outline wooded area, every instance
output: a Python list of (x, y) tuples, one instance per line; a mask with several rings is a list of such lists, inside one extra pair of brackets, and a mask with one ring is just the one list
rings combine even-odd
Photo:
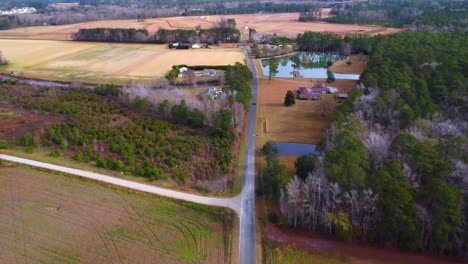
[[(279, 212), (287, 221), (290, 226), (332, 233), (345, 240), (359, 240), (382, 243), (407, 249), (434, 252), (466, 258), (468, 241), (467, 225), (468, 221), (468, 157), (466, 136), (468, 131), (467, 108), (467, 79), (468, 37), (462, 33), (435, 33), (408, 31), (398, 34), (372, 37), (358, 36), (347, 36), (342, 40), (329, 34), (305, 33), (297, 38), (300, 49), (335, 51), (345, 44), (354, 52), (364, 52), (371, 55), (368, 67), (361, 77), (361, 84), (341, 106), (336, 116), (336, 120), (326, 132), (326, 136), (320, 146), (324, 156), (298, 160), (297, 175), (286, 182), (280, 181), (273, 193), (279, 195)], [(264, 178), (274, 176), (262, 170)], [(275, 173), (281, 175), (279, 168)]]
[(194, 44), (195, 43), (205, 43), (210, 45), (220, 43), (235, 43), (239, 42), (241, 36), (240, 32), (236, 27), (236, 21), (232, 19), (223, 20), (218, 23), (218, 26), (208, 29), (189, 30), (185, 29), (177, 29), (173, 30), (165, 29), (159, 29), (154, 35), (150, 35), (146, 29), (120, 28), (104, 28), (82, 29), (72, 35), (72, 39), (76, 41), (91, 41), (122, 42), (149, 43), (173, 43), (177, 42)]

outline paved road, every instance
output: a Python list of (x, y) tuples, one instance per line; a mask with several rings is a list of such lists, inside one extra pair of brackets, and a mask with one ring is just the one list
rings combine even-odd
[(207, 205), (231, 208), (239, 215), (240, 211), (240, 201), (241, 203), (240, 195), (230, 198), (219, 198), (196, 195), (167, 189), (145, 184), (117, 178), (97, 173), (75, 169), (37, 161), (1, 154), (0, 155), (0, 159), (35, 167), (51, 170), (95, 180), (123, 187), (130, 189), (158, 195), (191, 202)]
[(240, 217), (240, 264), (256, 264), (256, 254), (255, 249), (256, 245), (255, 234), (255, 171), (254, 167), (255, 157), (255, 143), (256, 121), (256, 116), (257, 88), (258, 82), (255, 67), (249, 50), (244, 40), (242, 38), (241, 42), (248, 59), (248, 65), (253, 75), (252, 84), (252, 97), (248, 119), (248, 124), (246, 138), (245, 160), (244, 169), (243, 186), (241, 206)]

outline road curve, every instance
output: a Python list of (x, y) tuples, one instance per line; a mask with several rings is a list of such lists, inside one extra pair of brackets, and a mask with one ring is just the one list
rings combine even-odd
[(255, 67), (249, 50), (243, 38), (241, 40), (242, 46), (247, 56), (249, 68), (253, 75), (252, 84), (252, 97), (248, 119), (248, 124), (246, 138), (245, 160), (244, 169), (243, 185), (240, 216), (240, 264), (256, 264), (256, 258), (255, 219), (255, 170), (254, 166), (255, 158), (255, 144), (256, 116), (257, 88), (258, 82)]
[(129, 189), (154, 194), (179, 200), (187, 201), (211, 206), (226, 207), (232, 209), (239, 215), (240, 213), (240, 195), (230, 198), (220, 198), (196, 195), (172, 190), (145, 184), (122, 179), (101, 174), (82, 170), (65, 167), (47, 163), (21, 158), (8, 155), (0, 154), (0, 159), (12, 162), (50, 170), (78, 176), (123, 187)]

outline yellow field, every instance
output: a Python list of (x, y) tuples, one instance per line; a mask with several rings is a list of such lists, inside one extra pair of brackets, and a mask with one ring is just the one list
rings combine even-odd
[(245, 56), (240, 48), (224, 48), (189, 50), (169, 50), (165, 45), (143, 44), (128, 44), (58, 41), (32, 40), (20, 40), (0, 39), (0, 49), (9, 62), (9, 65), (0, 67), (0, 71), (7, 72), (13, 71), (26, 77), (52, 80), (69, 81), (73, 80), (91, 83), (110, 83), (121, 84), (133, 80), (148, 82), (167, 73), (173, 65), (181, 64), (194, 65), (226, 65), (238, 62), (244, 63)]
[[(295, 38), (297, 34), (305, 31), (324, 32), (332, 32), (343, 35), (353, 33), (367, 34), (370, 35), (395, 33), (404, 29), (389, 28), (373, 25), (337, 24), (322, 22), (298, 22), (299, 13), (277, 13), (275, 14), (251, 14), (231, 15), (189, 16), (160, 18), (148, 19), (140, 23), (136, 19), (130, 20), (104, 20), (65, 25), (53, 26), (43, 26), (16, 28), (7, 30), (0, 30), (0, 38), (17, 39), (67, 40), (71, 40), (71, 34), (78, 31), (79, 29), (104, 27), (111, 28), (129, 28), (146, 29), (151, 34), (155, 33), (159, 28), (170, 29), (194, 29), (196, 25), (205, 28), (210, 28), (214, 26), (223, 18), (232, 18), (236, 19), (238, 27), (242, 29), (246, 27), (254, 28), (259, 34), (274, 34), (283, 35), (288, 37)], [(328, 17), (329, 9), (323, 11), (323, 17)]]

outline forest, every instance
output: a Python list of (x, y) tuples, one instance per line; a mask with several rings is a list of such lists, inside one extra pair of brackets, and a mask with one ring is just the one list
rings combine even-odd
[(160, 29), (153, 35), (149, 34), (147, 30), (143, 29), (123, 28), (103, 28), (81, 29), (72, 35), (72, 39), (76, 41), (121, 42), (150, 43), (172, 43), (177, 42), (194, 44), (192, 43), (205, 43), (210, 45), (220, 43), (237, 43), (240, 39), (240, 31), (234, 27), (236, 27), (236, 23), (235, 19), (220, 20), (218, 26), (208, 29), (200, 29), (196, 30), (180, 29), (171, 30), (167, 29)]
[(435, 0), (400, 0), (396, 1), (390, 0), (369, 0), (352, 3), (335, 4), (331, 10), (332, 17), (321, 19), (324, 21), (334, 23), (341, 23), (374, 24), (389, 27), (403, 27), (404, 23), (410, 25), (416, 29), (421, 29), (425, 30), (429, 29), (437, 31), (454, 31), (459, 30), (466, 31), (467, 1)]
[[(463, 33), (439, 33), (408, 31), (392, 35), (369, 37), (355, 35), (346, 37), (340, 41), (327, 34), (305, 33), (298, 40), (299, 48), (316, 48), (330, 51), (346, 48), (354, 52), (364, 52), (371, 55), (368, 67), (362, 75), (357, 89), (352, 92), (351, 98), (340, 105), (334, 122), (325, 132), (325, 137), (320, 145), (322, 156), (303, 156), (296, 161), (296, 175), (288, 180), (286, 168), (277, 162), (275, 146), (265, 145), (262, 151), (268, 164), (261, 169), (265, 195), (278, 199), (280, 221), (288, 226), (333, 234), (344, 240), (359, 240), (416, 251), (431, 252), (466, 258), (468, 250), (468, 142), (466, 136), (468, 131), (467, 98), (468, 37)], [(315, 37), (303, 38), (310, 34)]]
[[(7, 84), (0, 86), (6, 95), (0, 98), (26, 110), (53, 116), (61, 116), (64, 120), (53, 125), (23, 134), (14, 142), (8, 142), (22, 147), (26, 152), (32, 152), (39, 148), (43, 150), (49, 150), (52, 157), (66, 156), (80, 162), (90, 163), (103, 168), (120, 171), (153, 180), (171, 179), (185, 185), (219, 179), (232, 174), (234, 149), (233, 144), (237, 140), (242, 122), (250, 99), (250, 89), (248, 82), (252, 75), (246, 66), (239, 64), (226, 68), (227, 91), (225, 99), (220, 99), (220, 107), (212, 109), (214, 102), (185, 97), (181, 99), (175, 94), (169, 94), (168, 98), (156, 104), (151, 98), (139, 93), (139, 87), (120, 87), (111, 85), (99, 86), (93, 89), (30, 88), (26, 89)], [(147, 89), (147, 94), (155, 94), (152, 90)]]

